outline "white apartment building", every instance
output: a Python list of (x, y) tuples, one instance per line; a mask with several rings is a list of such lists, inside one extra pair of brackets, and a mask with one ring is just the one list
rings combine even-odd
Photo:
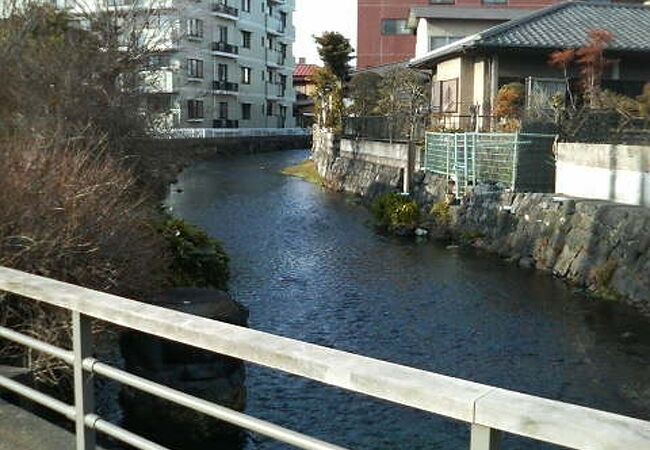
[(144, 74), (151, 103), (170, 113), (165, 118), (166, 125), (176, 128), (290, 128), (296, 125), (293, 110), (296, 96), (292, 76), (295, 65), (293, 50), (295, 31), (292, 21), (296, 0), (50, 0), (53, 4), (74, 9), (76, 5), (84, 3), (92, 8), (106, 8), (132, 12), (138, 9), (147, 13), (143, 29), (144, 39), (151, 41), (151, 70)]
[(295, 66), (292, 50), (296, 32), (291, 22), (296, 0), (173, 0), (180, 30), (172, 37), (169, 48), (162, 49), (158, 54), (165, 81), (153, 95), (168, 96), (173, 113), (172, 122), (176, 128), (282, 128), (295, 126), (293, 107), (295, 96), (291, 75)]

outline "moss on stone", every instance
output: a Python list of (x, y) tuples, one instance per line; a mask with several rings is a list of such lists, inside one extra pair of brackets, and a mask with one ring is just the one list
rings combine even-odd
[(322, 179), (318, 173), (315, 163), (311, 160), (307, 160), (299, 164), (286, 168), (281, 171), (282, 174), (299, 178), (311, 183), (319, 185), (322, 185), (323, 183)]

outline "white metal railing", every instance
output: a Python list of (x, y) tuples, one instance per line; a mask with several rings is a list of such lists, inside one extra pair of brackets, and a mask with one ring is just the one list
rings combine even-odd
[(650, 422), (515, 392), (369, 358), (191, 315), (143, 303), (6, 268), (0, 267), (0, 290), (69, 310), (73, 319), (73, 351), (54, 347), (0, 326), (0, 336), (59, 358), (74, 367), (75, 406), (67, 405), (0, 375), (0, 386), (31, 399), (76, 422), (77, 450), (95, 449), (95, 430), (141, 449), (164, 450), (161, 446), (118, 427), (95, 415), (93, 405), (93, 375), (106, 377), (230, 423), (303, 449), (332, 450), (342, 448), (191, 396), (112, 367), (93, 358), (90, 325), (91, 319), (97, 319), (205, 350), (225, 355), (376, 398), (468, 423), (471, 427), (470, 450), (493, 450), (498, 447), (500, 433), (505, 432), (570, 448), (596, 450), (633, 450), (650, 448)]
[(171, 130), (168, 134), (162, 135), (161, 138), (176, 139), (205, 139), (222, 138), (245, 137), (272, 137), (295, 136), (308, 136), (312, 135), (312, 128), (235, 128), (231, 129), (209, 128), (180, 128)]

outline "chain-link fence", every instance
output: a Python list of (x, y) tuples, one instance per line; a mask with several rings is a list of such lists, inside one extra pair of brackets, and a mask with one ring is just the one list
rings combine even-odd
[(511, 133), (426, 133), (426, 143), (422, 165), (425, 170), (439, 174), (454, 182), (457, 196), (464, 194), (470, 186), (478, 184), (498, 184), (513, 191), (550, 192), (554, 191), (555, 168), (553, 150), (556, 135)]

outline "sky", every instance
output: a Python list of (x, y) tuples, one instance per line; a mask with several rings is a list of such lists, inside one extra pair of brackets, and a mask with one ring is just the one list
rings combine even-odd
[(357, 37), (357, 0), (296, 0), (296, 10), (293, 18), (296, 29), (296, 41), (294, 47), (294, 55), (297, 62), (299, 57), (306, 57), (308, 63), (321, 64), (312, 35), (321, 35), (325, 31), (338, 31), (350, 40), (351, 46), (356, 47)]

